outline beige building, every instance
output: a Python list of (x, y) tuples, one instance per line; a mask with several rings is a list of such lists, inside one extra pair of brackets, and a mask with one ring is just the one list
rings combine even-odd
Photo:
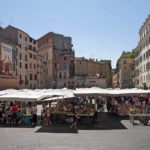
[(133, 88), (134, 86), (134, 82), (133, 84), (134, 79), (135, 69), (134, 71), (135, 59), (134, 61), (135, 56), (134, 52), (123, 52), (121, 56), (118, 60), (117, 62), (117, 66), (119, 81), (118, 79), (119, 83), (119, 88)]
[(140, 88), (150, 88), (150, 14), (147, 19), (145, 21), (141, 27), (139, 31), (140, 40), (137, 47), (135, 49), (136, 56), (135, 59), (136, 63), (135, 64), (136, 72), (135, 83), (135, 87)]
[(12, 43), (15, 45), (16, 53), (16, 61), (17, 59), (16, 66), (16, 74), (17, 78), (19, 81), (19, 88), (30, 88), (32, 89), (37, 87), (37, 71), (36, 67), (37, 63), (37, 44), (35, 40), (28, 35), (28, 34), (21, 30), (11, 26), (9, 26), (5, 28), (0, 30), (0, 37), (1, 37), (6, 40), (10, 43)]
[(38, 55), (42, 57), (43, 60), (42, 61), (44, 64), (43, 76), (44, 78), (43, 82), (43, 86), (46, 88), (53, 88), (74, 87), (74, 79), (73, 79), (71, 74), (70, 73), (73, 67), (71, 67), (72, 62), (74, 62), (74, 52), (72, 49), (72, 42), (71, 37), (66, 37), (60, 34), (52, 33), (54, 32), (50, 32), (38, 39)]
[(102, 60), (100, 61), (92, 59), (86, 59), (83, 57), (81, 58), (76, 58), (75, 61), (75, 77), (76, 87), (89, 87), (96, 86), (100, 87), (105, 88), (111, 87), (111, 81), (112, 83), (111, 76), (111, 61), (107, 60)]

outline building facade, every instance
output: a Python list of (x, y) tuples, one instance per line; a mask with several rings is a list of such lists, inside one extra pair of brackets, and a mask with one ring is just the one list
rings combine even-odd
[(117, 69), (118, 68), (112, 70), (112, 87), (114, 88), (118, 88), (119, 86), (119, 74)]
[(136, 63), (135, 64), (136, 71), (135, 86), (138, 88), (143, 88), (145, 89), (150, 88), (150, 14), (143, 24), (140, 29), (139, 32), (140, 39), (138, 45), (135, 49), (136, 56), (135, 59)]
[(74, 51), (72, 50), (73, 44), (72, 46), (72, 41), (71, 37), (66, 37), (60, 34), (52, 33), (54, 32), (50, 32), (38, 39), (38, 54), (42, 57), (45, 68), (44, 72), (43, 73), (45, 77), (43, 81), (44, 83), (44, 87), (49, 88), (64, 88), (62, 87), (74, 88), (74, 80), (73, 76), (74, 70)]
[(9, 43), (13, 43), (14, 47), (15, 45), (16, 55), (16, 76), (19, 81), (19, 88), (30, 88), (32, 89), (37, 88), (37, 71), (36, 67), (37, 63), (37, 44), (35, 40), (28, 35), (28, 34), (21, 30), (12, 26), (9, 26), (5, 28), (0, 30), (0, 37), (4, 39)]
[(135, 68), (134, 70), (135, 63), (135, 59), (134, 61), (135, 56), (134, 52), (123, 52), (120, 58), (118, 59), (117, 64), (118, 75), (119, 87), (120, 88), (124, 89), (125, 88), (133, 88), (134, 86), (134, 80)]
[(92, 59), (86, 59), (83, 57), (81, 58), (75, 58), (75, 77), (76, 87), (88, 87), (97, 86), (102, 88), (106, 88), (111, 87), (112, 78), (111, 73), (111, 61), (107, 60), (102, 60), (100, 61)]

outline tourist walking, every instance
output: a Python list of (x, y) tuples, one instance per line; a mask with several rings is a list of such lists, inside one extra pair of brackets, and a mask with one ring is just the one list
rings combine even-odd
[(35, 104), (32, 108), (32, 125), (37, 125), (37, 106)]
[(75, 111), (73, 113), (73, 121), (71, 125), (70, 124), (70, 128), (78, 129), (77, 128), (77, 123), (79, 118)]

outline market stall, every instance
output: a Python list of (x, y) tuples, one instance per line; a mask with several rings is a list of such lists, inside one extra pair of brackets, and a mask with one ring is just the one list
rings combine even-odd
[[(4, 112), (4, 110), (8, 110), (8, 106), (10, 109), (11, 103), (15, 103), (21, 107), (22, 114), (24, 114), (24, 116), (31, 116), (32, 111), (31, 109), (33, 105), (37, 105), (37, 104), (43, 109), (40, 105), (44, 105), (44, 107), (49, 107), (49, 112), (58, 116), (63, 115), (70, 117), (73, 115), (74, 108), (77, 114), (81, 118), (86, 122), (93, 122), (94, 119), (97, 111), (103, 111), (103, 108), (105, 104), (111, 106), (111, 112), (113, 112), (121, 116), (128, 115), (130, 111), (131, 106), (134, 104), (136, 112), (141, 112), (141, 107), (145, 105), (147, 105), (146, 106), (150, 104), (150, 90), (132, 89), (102, 89), (97, 87), (93, 87), (91, 88), (82, 88), (74, 90), (66, 89), (67, 88), (61, 89), (38, 89), (34, 90), (24, 89), (18, 90), (10, 89), (2, 91), (0, 91), (0, 107)], [(5, 117), (9, 111), (5, 111), (5, 114), (0, 110), (0, 116), (2, 119), (2, 114), (4, 119)], [(40, 116), (41, 115), (41, 111), (38, 111)], [(24, 110), (25, 107), (25, 112)]]
[(136, 111), (137, 112), (141, 112), (141, 108), (142, 104), (141, 99), (144, 101), (150, 98), (150, 90), (145, 90), (139, 89), (133, 88), (135, 89), (103, 89), (95, 87), (91, 87), (93, 88), (82, 88), (76, 89), (75, 93), (74, 91), (75, 96), (88, 96), (86, 95), (94, 96), (95, 98), (99, 96), (102, 96), (106, 98), (105, 101), (107, 105), (108, 110), (108, 112), (110, 108), (110, 111), (118, 115), (122, 116), (129, 115), (131, 106), (134, 103)]
[[(38, 108), (40, 108), (40, 105), (37, 105), (39, 101), (52, 97), (61, 93), (66, 92), (66, 90), (65, 89), (59, 90), (47, 89), (39, 90), (30, 90), (26, 89), (18, 90), (13, 90), (12, 89), (8, 90), (0, 91), (0, 123), (3, 124), (9, 124), (7, 125), (14, 124), (18, 124), (16, 125), (25, 124), (31, 124), (32, 122), (33, 116), (37, 115), (41, 115), (41, 113)], [(34, 108), (35, 107), (37, 108)]]

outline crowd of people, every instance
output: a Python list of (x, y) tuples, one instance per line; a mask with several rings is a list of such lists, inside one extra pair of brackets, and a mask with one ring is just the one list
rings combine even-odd
[[(130, 97), (104, 97), (95, 97), (97, 98), (90, 96), (92, 97), (79, 97), (72, 101), (71, 104), (72, 107), (68, 107), (72, 109), (72, 120), (69, 122), (71, 123), (70, 128), (77, 128), (77, 123), (79, 118), (78, 114), (84, 113), (82, 112), (77, 112), (81, 109), (82, 110), (86, 110), (87, 113), (90, 113), (91, 110), (94, 110), (96, 115), (96, 112), (102, 112), (106, 107), (107, 112), (113, 112), (115, 107), (113, 106), (118, 105), (122, 105), (125, 109), (125, 105), (129, 105), (130, 107), (130, 113), (134, 113), (137, 104), (141, 106), (148, 105), (150, 105), (150, 99), (146, 98)], [(37, 125), (37, 104), (32, 103), (28, 102), (12, 102), (6, 101), (8, 102), (0, 102), (0, 124), (13, 125), (19, 125), (23, 124), (28, 125)], [(47, 107), (46, 104), (43, 108), (41, 112), (41, 124), (48, 126), (51, 126), (55, 120), (54, 119), (54, 114), (51, 110), (51, 107)], [(94, 109), (90, 107), (86, 107), (90, 104), (96, 108)]]
[(36, 125), (37, 123), (37, 109), (36, 105), (32, 105), (31, 103), (27, 103), (13, 102), (1, 102), (0, 105), (0, 124), (13, 125), (27, 124)]

